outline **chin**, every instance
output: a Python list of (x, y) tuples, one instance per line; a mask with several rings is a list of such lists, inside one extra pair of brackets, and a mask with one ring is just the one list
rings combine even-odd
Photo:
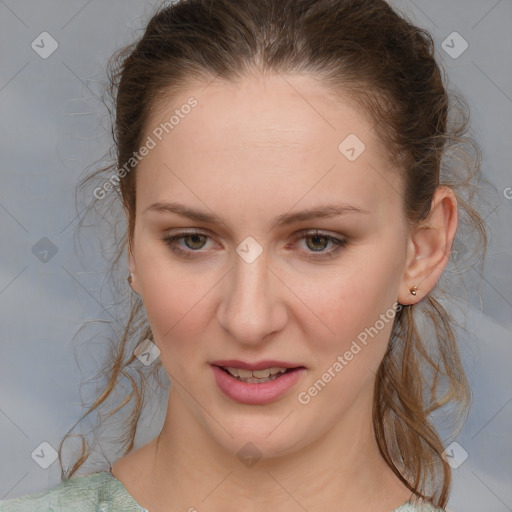
[(304, 447), (314, 440), (313, 424), (308, 428), (304, 423), (297, 425), (285, 418), (290, 412), (272, 415), (249, 415), (245, 417), (240, 412), (230, 421), (226, 418), (221, 427), (210, 418), (206, 418), (209, 432), (213, 442), (249, 467), (257, 460), (262, 461), (286, 456)]

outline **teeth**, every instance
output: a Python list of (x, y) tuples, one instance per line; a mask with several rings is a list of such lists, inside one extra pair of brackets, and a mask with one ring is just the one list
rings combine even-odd
[(252, 371), (247, 370), (243, 369), (238, 369), (238, 376), (245, 379), (246, 378), (254, 377)]
[(241, 369), (230, 367), (223, 368), (228, 371), (231, 375), (241, 380), (248, 382), (265, 382), (274, 378), (278, 375), (286, 372), (288, 368), (283, 368), (275, 367), (269, 368), (262, 370), (252, 371), (244, 369)]
[(256, 378), (265, 378), (270, 376), (270, 373), (271, 375), (270, 369), (263, 369), (265, 370), (252, 371), (252, 375)]
[(222, 367), (226, 370), (233, 376), (236, 377), (238, 377), (238, 370), (236, 368), (226, 367)]

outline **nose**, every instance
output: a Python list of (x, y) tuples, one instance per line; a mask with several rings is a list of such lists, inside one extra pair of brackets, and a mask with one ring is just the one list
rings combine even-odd
[(228, 332), (235, 340), (246, 345), (256, 345), (264, 341), (270, 334), (280, 331), (287, 322), (287, 314), (282, 295), (284, 286), (268, 266), (267, 254), (265, 250), (255, 261), (249, 263), (236, 254), (234, 264), (225, 281), (226, 283), (221, 301), (217, 310), (217, 318), (220, 326)]

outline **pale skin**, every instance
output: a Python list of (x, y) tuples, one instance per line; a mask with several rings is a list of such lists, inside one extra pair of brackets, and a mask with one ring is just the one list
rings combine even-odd
[[(260, 77), (252, 74), (236, 85), (218, 81), (192, 86), (153, 111), (147, 123), (147, 135), (193, 95), (199, 104), (145, 157), (136, 170), (137, 203), (135, 229), (129, 260), (133, 289), (142, 297), (162, 363), (172, 382), (165, 422), (157, 444), (156, 439), (117, 461), (111, 470), (133, 497), (151, 512), (203, 511), (208, 512), (304, 511), (390, 512), (410, 499), (411, 494), (382, 460), (373, 435), (371, 415), (375, 374), (391, 335), (391, 321), (306, 405), (299, 402), (297, 394), (308, 389), (350, 346), (355, 338), (395, 304), (413, 304), (425, 297), (437, 282), (448, 261), (457, 226), (457, 202), (450, 188), (438, 187), (429, 217), (419, 225), (409, 225), (402, 211), (403, 186), (370, 123), (353, 109), (349, 100), (343, 101), (306, 75)], [(308, 369), (295, 388), (268, 405), (244, 405), (227, 398), (217, 386), (209, 363), (218, 359), (293, 361)], [(336, 216), (316, 218), (273, 227), (277, 216), (329, 205), (349, 205), (357, 209)], [(144, 211), (155, 202), (178, 203), (215, 216), (217, 223), (202, 222), (169, 212)], [(350, 134), (355, 134), (367, 147), (355, 161), (349, 161), (337, 147)], [(236, 247), (249, 235), (263, 248), (260, 256), (249, 264), (237, 254)], [(190, 257), (186, 258), (164, 243), (161, 238), (194, 228), (206, 237), (181, 239), (176, 242)], [(243, 465), (236, 453), (250, 441), (263, 456), (252, 468)], [(347, 242), (344, 247), (311, 236), (314, 229)], [(308, 230), (310, 237), (300, 238), (300, 230)], [(418, 284), (416, 297), (409, 291)], [(318, 256), (331, 252), (332, 258)]]

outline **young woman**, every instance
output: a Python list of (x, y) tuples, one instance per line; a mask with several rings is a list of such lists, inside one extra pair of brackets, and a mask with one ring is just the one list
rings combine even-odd
[(445, 164), (445, 152), (463, 140), (464, 126), (451, 126), (450, 103), (429, 35), (397, 14), (384, 0), (185, 0), (162, 8), (150, 21), (141, 40), (122, 51), (114, 62), (116, 169), (105, 169), (93, 195), (99, 200), (117, 190), (127, 219), (126, 252), (134, 301), (129, 321), (109, 366), (109, 384), (88, 412), (102, 405), (130, 366), (162, 366), (171, 384), (164, 426), (156, 438), (136, 450), (132, 448), (143, 395), (133, 379), (136, 400), (125, 453), (103, 472), (71, 477), (87, 459), (86, 449), (56, 488), (2, 503), (1, 512), (90, 510), (170, 512), (271, 511), (401, 512), (442, 510), (448, 501), (451, 469), (443, 457), (444, 446), (431, 421), (431, 413), (452, 402), (466, 410), (469, 393), (448, 316), (436, 296), (458, 227), (459, 213), (464, 213), (486, 242), (481, 220), (452, 186), (460, 170)]

